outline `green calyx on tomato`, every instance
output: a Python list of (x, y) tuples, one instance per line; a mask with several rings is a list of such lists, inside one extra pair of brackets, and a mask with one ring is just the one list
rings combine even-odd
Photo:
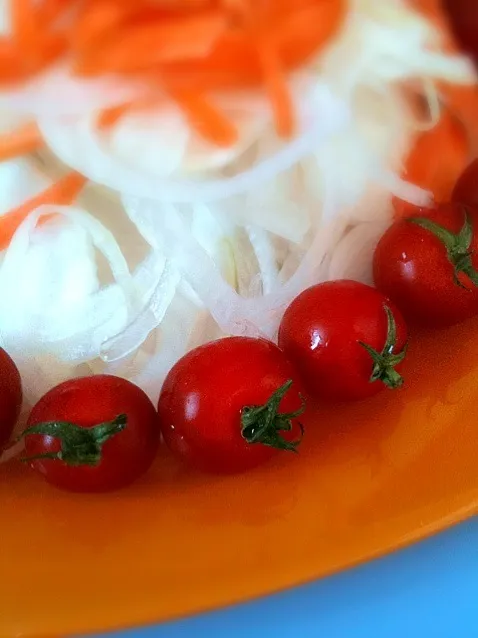
[(102, 458), (102, 449), (105, 442), (125, 429), (127, 425), (127, 418), (126, 414), (121, 414), (111, 421), (102, 423), (90, 428), (81, 427), (67, 421), (53, 421), (41, 423), (27, 428), (21, 436), (36, 435), (50, 436), (61, 441), (61, 450), (57, 452), (50, 452), (22, 459), (25, 463), (39, 459), (54, 459), (59, 460), (70, 466), (79, 466), (84, 465), (97, 466)]
[(279, 433), (284, 432), (290, 432), (293, 426), (292, 420), (301, 416), (305, 409), (305, 402), (303, 398), (301, 407), (294, 412), (278, 413), (280, 402), (292, 386), (292, 380), (288, 380), (285, 384), (275, 391), (264, 405), (244, 407), (241, 412), (241, 432), (244, 439), (251, 444), (259, 443), (282, 450), (296, 452), (304, 433), (303, 426), (299, 423), (301, 437), (295, 441), (288, 441)]
[(384, 305), (384, 310), (387, 316), (387, 335), (385, 345), (381, 352), (379, 352), (369, 345), (359, 341), (359, 343), (371, 356), (373, 363), (372, 373), (370, 379), (370, 383), (381, 381), (390, 389), (395, 389), (402, 386), (404, 381), (402, 377), (395, 368), (398, 365), (403, 361), (406, 355), (407, 345), (398, 353), (394, 353), (394, 349), (396, 344), (396, 323), (391, 309), (386, 305)]
[(473, 237), (473, 225), (468, 210), (464, 207), (465, 217), (465, 221), (459, 233), (455, 234), (438, 224), (427, 218), (410, 218), (408, 221), (415, 224), (432, 233), (439, 239), (446, 249), (448, 259), (454, 268), (454, 278), (455, 284), (463, 288), (467, 289), (465, 285), (461, 282), (458, 275), (463, 272), (475, 286), (478, 286), (478, 273), (474, 268), (472, 264), (472, 257), (473, 253), (470, 249)]

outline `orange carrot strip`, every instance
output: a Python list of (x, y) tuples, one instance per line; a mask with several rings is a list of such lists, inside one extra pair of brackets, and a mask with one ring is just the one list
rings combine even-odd
[(97, 0), (96, 2), (87, 4), (75, 23), (72, 30), (72, 39), (74, 47), (78, 51), (84, 51), (95, 44), (99, 38), (108, 37), (110, 33), (114, 33), (117, 29), (130, 14), (134, 13), (137, 7), (126, 5), (120, 5), (113, 0)]
[(210, 8), (214, 4), (214, 0), (153, 0), (152, 4), (163, 9), (180, 10), (191, 9), (195, 9)]
[(0, 135), (0, 161), (4, 161), (18, 156), (27, 154), (43, 147), (45, 143), (36, 123), (29, 123), (10, 133)]
[(212, 143), (224, 147), (232, 146), (238, 140), (238, 133), (233, 123), (218, 109), (202, 95), (198, 93), (186, 91), (174, 91), (173, 96), (186, 116), (191, 126), (206, 139)]
[(40, 63), (43, 67), (52, 62), (62, 54), (67, 51), (69, 44), (67, 37), (62, 33), (54, 33), (42, 42), (40, 57)]
[(86, 178), (78, 173), (72, 172), (63, 177), (57, 182), (39, 194), (24, 203), (18, 207), (0, 216), (0, 250), (4, 250), (9, 244), (16, 231), (27, 216), (38, 207), (45, 204), (60, 205), (69, 205), (73, 203), (87, 182)]
[(25, 70), (18, 47), (14, 43), (11, 38), (0, 37), (0, 82), (5, 83), (10, 83), (22, 80), (25, 74)]
[(308, 6), (299, 7), (293, 11), (288, 11), (281, 19), (277, 19), (270, 25), (265, 26), (269, 41), (280, 53), (280, 58), (284, 66), (288, 69), (299, 66), (315, 55), (333, 38), (344, 22), (348, 9), (348, 2), (344, 0), (325, 0), (320, 3), (307, 3)]
[(263, 37), (257, 44), (259, 58), (263, 69), (264, 75), (265, 86), (271, 100), (275, 117), (276, 127), (278, 134), (286, 138), (291, 137), (294, 131), (294, 112), (291, 94), (288, 88), (285, 75), (277, 53)]
[[(273, 50), (277, 51), (283, 70), (288, 71), (301, 65), (318, 52), (335, 34), (342, 24), (347, 12), (347, 0), (325, 0), (319, 3), (314, 0), (300, 3), (296, 10), (295, 7), (298, 2), (283, 3), (284, 7), (278, 13), (276, 1), (269, 3), (267, 11), (257, 22), (255, 14), (251, 19), (257, 36), (266, 38)], [(242, 87), (260, 85), (264, 77), (263, 69), (258, 59), (254, 38), (240, 29), (226, 29), (207, 56), (180, 62), (168, 62), (155, 65), (159, 74), (165, 72), (169, 86), (184, 86), (204, 91), (208, 89)], [(253, 1), (251, 6), (256, 7), (258, 3)]]
[(66, 41), (61, 33), (50, 33), (48, 25), (41, 21), (40, 5), (35, 4), (35, 0), (15, 0), (11, 3), (12, 21), (12, 41), (17, 51), (17, 62), (15, 66), (22, 70), (17, 73), (19, 81), (26, 75), (36, 74), (53, 61), (66, 50)]
[(13, 38), (21, 52), (22, 56), (34, 59), (38, 51), (40, 39), (36, 16), (35, 7), (32, 0), (15, 0), (10, 4), (11, 8), (11, 17)]
[(103, 44), (97, 43), (80, 58), (75, 67), (78, 73), (92, 75), (109, 72), (132, 72), (146, 70), (160, 63), (202, 57), (208, 54), (226, 26), (225, 16), (219, 11), (207, 11), (196, 14), (182, 16), (165, 20), (131, 26), (120, 30)]
[(44, 0), (38, 9), (38, 17), (41, 22), (43, 28), (49, 27), (53, 24), (63, 15), (65, 11), (73, 5), (73, 0)]
[(107, 129), (112, 127), (117, 124), (120, 119), (131, 110), (132, 104), (131, 102), (127, 102), (129, 103), (119, 104), (119, 105), (104, 109), (99, 113), (97, 120), (97, 126), (101, 129)]
[(135, 112), (156, 107), (161, 103), (162, 98), (157, 95), (149, 95), (142, 98), (116, 105), (102, 110), (97, 119), (97, 126), (101, 129), (108, 129), (115, 125), (125, 115), (131, 112)]

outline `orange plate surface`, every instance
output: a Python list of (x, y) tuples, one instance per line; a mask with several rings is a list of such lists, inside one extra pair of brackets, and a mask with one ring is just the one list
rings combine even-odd
[(362, 404), (321, 409), (308, 423), (307, 437), (298, 456), (284, 454), (269, 465), (242, 476), (222, 478), (205, 476), (183, 469), (163, 452), (150, 474), (132, 488), (111, 496), (74, 496), (51, 489), (26, 468), (12, 462), (0, 469), (0, 636), (49, 636), (123, 627), (167, 619), (239, 601), (314, 579), (401, 546), (468, 516), (478, 509), (478, 322), (454, 330), (423, 335), (412, 341), (407, 367), (407, 388), (396, 393), (388, 392)]

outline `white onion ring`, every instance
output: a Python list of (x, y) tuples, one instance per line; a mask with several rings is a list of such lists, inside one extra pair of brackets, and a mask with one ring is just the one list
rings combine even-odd
[(67, 119), (40, 118), (39, 127), (48, 145), (62, 161), (94, 181), (123, 193), (160, 201), (164, 203), (193, 203), (210, 202), (246, 192), (275, 177), (288, 169), (315, 150), (347, 121), (348, 113), (344, 103), (335, 98), (325, 86), (316, 90), (317, 108), (315, 125), (283, 147), (273, 156), (262, 160), (254, 167), (244, 171), (233, 177), (205, 181), (183, 180), (159, 180), (134, 169), (116, 160), (102, 148), (93, 131), (92, 122), (85, 118), (74, 126)]
[(108, 108), (135, 99), (146, 93), (147, 88), (142, 83), (127, 81), (120, 77), (114, 76), (105, 76), (100, 79), (84, 80), (72, 76), (66, 64), (61, 64), (49, 69), (45, 72), (26, 83), (0, 92), (0, 107), (16, 113), (37, 118), (76, 116)]

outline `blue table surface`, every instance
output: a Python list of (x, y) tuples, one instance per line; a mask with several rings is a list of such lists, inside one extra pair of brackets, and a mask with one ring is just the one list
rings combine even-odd
[(234, 607), (162, 625), (110, 634), (108, 638), (180, 638), (217, 636), (217, 638), (263, 638), (267, 635), (276, 638), (415, 638), (478, 638), (478, 517), (409, 548), (350, 571), (279, 594)]

